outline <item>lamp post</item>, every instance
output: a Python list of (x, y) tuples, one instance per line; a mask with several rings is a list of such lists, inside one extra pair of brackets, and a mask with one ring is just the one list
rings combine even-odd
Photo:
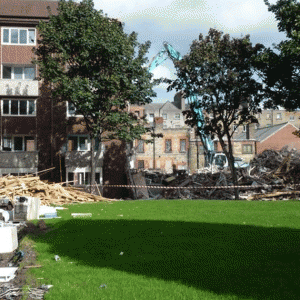
[(155, 159), (155, 135), (154, 137), (155, 131), (155, 121), (154, 124), (152, 128), (153, 134), (153, 170), (154, 170), (156, 166)]

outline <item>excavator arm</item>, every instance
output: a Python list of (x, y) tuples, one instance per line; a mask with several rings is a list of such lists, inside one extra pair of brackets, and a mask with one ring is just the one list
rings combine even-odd
[[(154, 56), (150, 63), (148, 68), (149, 72), (151, 72), (157, 67), (162, 64), (165, 60), (169, 58), (170, 59), (174, 62), (178, 61), (182, 59), (181, 54), (172, 47), (168, 42), (164, 42), (163, 44), (163, 48), (158, 54)], [(207, 165), (211, 164), (213, 159), (214, 153), (214, 149), (212, 140), (208, 136), (203, 133), (200, 132), (199, 136), (200, 136), (202, 143), (204, 147), (206, 164)], [(195, 111), (198, 117), (198, 128), (202, 126), (201, 125), (204, 121), (203, 115), (201, 109), (195, 109)], [(197, 96), (193, 95), (188, 98), (188, 100), (189, 104), (194, 102), (197, 100)]]

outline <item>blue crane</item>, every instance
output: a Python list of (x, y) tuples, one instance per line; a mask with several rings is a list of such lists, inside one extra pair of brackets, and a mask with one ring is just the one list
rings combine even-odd
[[(172, 47), (169, 43), (165, 42), (163, 44), (163, 48), (158, 54), (154, 56), (150, 63), (148, 68), (149, 72), (151, 72), (157, 67), (162, 64), (165, 60), (169, 58), (174, 62), (181, 60), (182, 58), (181, 54)], [(212, 162), (214, 155), (214, 148), (213, 143), (210, 137), (206, 135), (202, 132), (198, 132), (200, 133), (199, 135), (203, 144), (205, 153), (206, 166), (212, 163)], [(204, 118), (201, 109), (194, 109), (198, 117), (198, 128), (200, 128)], [(189, 104), (194, 102), (197, 100), (197, 96), (193, 95), (188, 98), (188, 102)]]

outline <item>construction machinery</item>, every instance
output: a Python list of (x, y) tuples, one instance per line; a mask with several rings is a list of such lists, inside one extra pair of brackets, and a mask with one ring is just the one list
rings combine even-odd
[[(205, 162), (205, 167), (210, 167), (208, 166), (214, 165), (219, 168), (228, 167), (228, 161), (226, 155), (223, 153), (215, 153), (214, 149), (214, 145), (212, 139), (207, 135), (203, 133), (205, 132), (198, 131), (198, 135), (200, 138), (204, 148)], [(158, 54), (154, 56), (150, 63), (148, 67), (149, 72), (153, 72), (154, 69), (160, 65), (169, 58), (174, 62), (176, 62), (182, 59), (181, 54), (172, 47), (168, 42), (163, 42), (163, 48)], [(200, 128), (204, 121), (203, 115), (201, 109), (194, 108), (198, 118), (198, 128)], [(235, 163), (235, 168), (243, 168), (249, 165), (245, 163), (238, 163), (238, 159)], [(197, 99), (197, 95), (193, 95), (188, 98), (188, 104), (194, 103)]]

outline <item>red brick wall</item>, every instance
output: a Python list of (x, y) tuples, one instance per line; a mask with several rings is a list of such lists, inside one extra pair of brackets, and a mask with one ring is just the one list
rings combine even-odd
[(260, 153), (267, 149), (271, 149), (278, 150), (282, 149), (286, 145), (292, 148), (296, 148), (296, 149), (300, 150), (300, 138), (299, 138), (292, 134), (292, 132), (296, 131), (295, 127), (289, 124), (283, 128), (272, 136), (267, 139), (261, 143), (257, 143), (257, 153)]
[(32, 51), (33, 47), (29, 46), (24, 46), (6, 45), (2, 45), (2, 63), (23, 64), (32, 64), (32, 61), (34, 57), (34, 55)]

